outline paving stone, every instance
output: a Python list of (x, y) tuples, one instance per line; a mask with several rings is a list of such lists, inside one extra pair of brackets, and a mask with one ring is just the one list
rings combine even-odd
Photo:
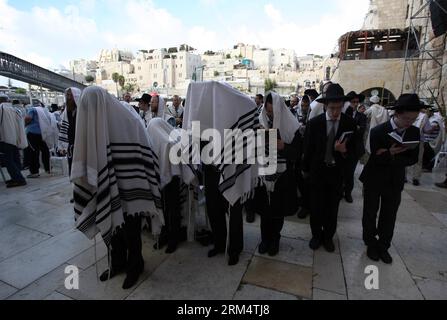
[(262, 301), (283, 300), (297, 300), (299, 299), (295, 296), (288, 294), (255, 286), (251, 285), (242, 285), (236, 293), (235, 292), (234, 300)]
[(423, 207), (430, 212), (443, 213), (447, 214), (447, 197), (439, 192), (435, 192), (415, 190), (408, 190), (407, 192)]
[(91, 246), (91, 241), (86, 238), (83, 234), (78, 231), (70, 231), (44, 241), (35, 246), (1, 262), (0, 265), (0, 280), (12, 285), (17, 288), (22, 289), (63, 263), (82, 252)]
[(254, 257), (251, 262), (249, 267), (243, 279), (243, 283), (257, 286), (294, 295), (300, 297), (310, 299), (312, 298), (312, 269), (307, 267), (282, 262), (258, 257)]
[(53, 292), (53, 293), (46, 297), (44, 300), (53, 300), (57, 301), (74, 300), (64, 295), (57, 292)]
[(447, 300), (447, 283), (446, 281), (442, 281), (429, 279), (422, 279), (420, 280), (416, 280), (417, 285), (421, 291), (426, 300), (442, 300), (444, 301)]
[[(419, 300), (423, 298), (411, 276), (402, 260), (394, 248), (390, 248), (390, 253), (394, 259), (393, 265), (386, 265), (381, 262), (374, 262), (368, 259), (366, 255), (366, 248), (361, 240), (358, 240), (340, 236), (340, 246), (347, 287), (348, 298), (351, 300)], [(367, 266), (377, 266), (379, 273), (379, 290), (367, 290), (365, 286), (365, 281), (369, 275), (364, 273)]]
[(319, 250), (315, 252), (313, 270), (313, 285), (314, 289), (316, 288), (337, 293), (346, 296), (346, 289), (344, 276), (343, 267), (341, 259), (340, 254), (334, 253), (330, 253)]
[(271, 257), (267, 254), (261, 256), (257, 250), (255, 254), (256, 256), (275, 260), (308, 267), (312, 267), (313, 261), (313, 251), (309, 247), (307, 241), (295, 239), (285, 238), (281, 238), (279, 252), (275, 257)]
[(340, 293), (331, 292), (324, 290), (314, 288), (313, 293), (313, 300), (319, 300), (323, 301), (326, 300), (330, 301), (341, 300), (347, 300), (347, 299), (346, 295), (338, 294)]
[(244, 247), (243, 251), (247, 253), (252, 254), (256, 251), (258, 246), (261, 241), (261, 235), (260, 228), (256, 226), (250, 225), (244, 225)]
[(181, 247), (175, 254), (171, 256), (142, 284), (127, 298), (131, 300), (231, 300), (235, 293), (247, 268), (249, 261), (250, 255), (245, 253), (241, 254), (239, 263), (235, 266), (228, 266), (227, 261), (224, 255), (220, 255), (211, 259), (206, 256), (209, 249), (194, 243), (190, 243)]
[(69, 264), (63, 264), (37, 280), (25, 288), (19, 291), (9, 298), (11, 300), (42, 300), (56, 290), (59, 286), (63, 285), (65, 280), (68, 275), (65, 273), (65, 269)]
[(432, 213), (432, 215), (436, 218), (437, 218), (438, 222), (439, 220), (440, 222), (443, 226), (447, 228), (447, 215), (445, 214), (436, 213)]
[(410, 200), (406, 201), (403, 201), (400, 206), (397, 216), (397, 222), (403, 223), (414, 224), (420, 226), (438, 226), (439, 222), (422, 206), (414, 200)]
[(445, 227), (438, 227), (418, 226), (417, 229), (414, 225), (404, 224), (400, 224), (396, 227), (393, 242), (400, 255), (405, 262), (408, 269), (413, 275), (427, 278), (447, 281), (447, 233)]
[(17, 289), (5, 283), (0, 281), (0, 300), (3, 300), (10, 296), (16, 292), (17, 292)]
[(0, 229), (0, 262), (40, 243), (45, 240), (49, 239), (50, 236), (46, 234), (20, 226), (14, 225), (10, 225)]

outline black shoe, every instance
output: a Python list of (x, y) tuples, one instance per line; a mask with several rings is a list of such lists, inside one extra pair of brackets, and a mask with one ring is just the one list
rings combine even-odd
[(413, 185), (416, 186), (420, 186), (420, 181), (417, 179), (413, 179)]
[(217, 255), (225, 253), (225, 250), (220, 250), (215, 248), (211, 250), (208, 253), (208, 257), (211, 258), (217, 256)]
[(308, 217), (309, 213), (309, 211), (307, 209), (303, 208), (301, 208), (297, 215), (298, 218), (301, 219), (306, 219)]
[(156, 250), (160, 250), (166, 246), (168, 244), (168, 240), (166, 235), (160, 235), (160, 236), (157, 242), (153, 245), (153, 249)]
[(324, 241), (323, 245), (326, 251), (330, 253), (336, 252), (335, 251), (335, 246), (332, 239)]
[(113, 268), (112, 270), (109, 277), (109, 274), (110, 270), (107, 270), (102, 273), (100, 277), (100, 281), (103, 282), (108, 281), (110, 279), (114, 278), (115, 276), (124, 272), (124, 270), (119, 270), (115, 271)]
[(447, 187), (447, 179), (446, 181), (442, 183), (438, 183), (434, 184), (437, 186), (435, 187), (442, 188), (446, 189)]
[(392, 264), (393, 260), (391, 256), (388, 252), (387, 250), (381, 250), (379, 253), (380, 259), (386, 264)]
[(239, 255), (230, 255), (229, 257), (228, 264), (229, 266), (233, 266), (238, 264), (239, 260)]
[(177, 243), (176, 241), (173, 241), (169, 243), (167, 249), (165, 251), (166, 254), (170, 254), (174, 253), (177, 249), (178, 244)]
[(144, 271), (144, 261), (142, 261), (137, 268), (137, 270), (136, 271), (128, 272), (125, 280), (122, 287), (125, 290), (132, 288), (138, 281), (139, 277)]
[(279, 252), (279, 246), (280, 244), (279, 239), (278, 241), (274, 241), (271, 245), (268, 250), (268, 255), (272, 257), (277, 255)]
[(74, 203), (74, 199), (72, 198), (70, 201), (71, 205), (72, 204)]
[(269, 249), (269, 247), (265, 242), (261, 242), (261, 244), (259, 246), (258, 250), (259, 254), (263, 254), (262, 255), (267, 253)]
[(247, 212), (246, 217), (246, 222), (249, 223), (254, 223), (255, 221), (255, 213), (251, 212), (249, 212), (251, 213)]
[(352, 203), (354, 202), (351, 194), (345, 194), (345, 199), (347, 203)]
[(14, 188), (24, 186), (28, 185), (27, 184), (25, 181), (21, 182), (13, 181), (9, 183), (7, 183), (7, 188)]
[(313, 251), (314, 249), (314, 251), (319, 249), (321, 245), (321, 240), (318, 238), (314, 238), (316, 237), (312, 238), (309, 244), (309, 246)]
[(380, 260), (380, 257), (377, 249), (375, 245), (371, 245), (373, 246), (368, 246), (367, 250), (367, 254), (368, 258), (372, 260), (372, 261), (376, 261), (376, 262)]

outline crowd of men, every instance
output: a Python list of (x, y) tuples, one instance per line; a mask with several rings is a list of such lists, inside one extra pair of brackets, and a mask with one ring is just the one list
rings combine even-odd
[[(110, 268), (99, 277), (104, 282), (120, 273), (127, 273), (123, 289), (133, 287), (144, 268), (141, 237), (142, 223), (157, 236), (156, 250), (167, 246), (166, 253), (173, 253), (186, 237), (199, 186), (204, 186), (207, 213), (215, 247), (207, 253), (210, 258), (220, 254), (228, 254), (228, 265), (236, 265), (243, 248), (243, 210), (250, 224), (260, 215), (261, 242), (258, 248), (260, 254), (277, 255), (280, 249), (281, 234), (285, 217), (296, 215), (302, 220), (309, 216), (312, 238), (309, 245), (313, 251), (322, 247), (329, 252), (335, 252), (333, 239), (336, 232), (340, 200), (353, 203), (354, 176), (359, 162), (364, 166), (359, 179), (363, 184), (363, 237), (369, 259), (389, 264), (393, 261), (389, 252), (402, 193), (409, 174), (414, 185), (419, 185), (422, 171), (432, 171), (435, 156), (445, 142), (445, 122), (436, 108), (425, 105), (416, 94), (404, 94), (391, 106), (383, 107), (379, 96), (366, 97), (353, 91), (346, 94), (340, 85), (329, 82), (324, 85), (320, 94), (315, 90), (307, 90), (302, 97), (295, 95), (287, 102), (275, 92), (257, 95), (254, 100), (225, 84), (215, 82), (191, 83), (185, 102), (175, 95), (170, 106), (159, 94), (143, 94), (134, 107), (131, 95), (127, 93), (120, 102), (101, 88), (89, 87), (82, 92), (75, 88), (66, 89), (66, 109), (53, 115), (44, 105), (30, 106), (25, 110), (0, 95), (0, 150), (11, 179), (7, 184), (8, 188), (24, 186), (26, 181), (21, 172), (25, 165), (30, 170), (29, 178), (38, 178), (40, 174), (40, 154), (46, 172), (50, 172), (49, 160), (51, 151), (68, 158), (71, 181), (74, 185), (74, 208), (77, 228), (92, 240), (99, 232), (111, 251)], [(225, 129), (260, 130), (276, 131), (277, 164), (275, 173), (260, 174), (257, 166), (246, 164), (203, 163), (197, 166), (171, 163), (169, 155), (176, 142), (171, 139), (172, 133), (181, 128), (190, 130), (194, 121), (201, 121), (203, 128), (213, 128), (223, 133)], [(214, 139), (200, 141), (200, 151), (207, 150)], [(447, 181), (437, 184), (441, 188), (447, 188)], [(18, 150), (24, 150), (22, 158)]]

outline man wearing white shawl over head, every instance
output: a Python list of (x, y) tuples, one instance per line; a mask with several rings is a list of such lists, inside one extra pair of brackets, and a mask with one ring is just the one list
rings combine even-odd
[(11, 180), (7, 181), (7, 188), (11, 188), (23, 186), (27, 184), (21, 172), (21, 167), (19, 149), (25, 149), (28, 145), (24, 128), (24, 123), (19, 111), (14, 108), (10, 103), (7, 103), (8, 97), (0, 95), (0, 152), (4, 153), (5, 165), (10, 176)]
[(158, 95), (154, 95), (151, 100), (150, 105), (152, 115), (152, 119), (156, 118), (160, 118), (168, 122), (172, 127), (176, 127), (176, 119), (167, 112), (166, 111), (166, 103), (164, 99), (160, 96)]
[[(240, 137), (249, 130), (256, 130), (259, 126), (259, 122), (256, 104), (247, 96), (226, 84), (212, 81), (200, 83), (190, 83), (188, 90), (183, 127), (190, 132), (193, 122), (200, 122), (200, 136), (208, 129), (213, 129), (220, 133), (220, 140), (209, 137), (204, 137), (202, 145), (204, 153), (208, 155), (212, 153), (212, 160), (204, 164), (204, 181), (207, 210), (214, 238), (214, 248), (208, 254), (209, 258), (225, 252), (226, 247), (229, 258), (228, 265), (238, 264), (239, 256), (243, 249), (243, 238), (242, 205), (248, 198), (258, 183), (258, 165), (247, 164), (247, 158), (242, 159), (243, 164), (236, 164), (233, 158), (230, 165), (224, 162), (225, 154), (231, 158), (231, 148), (226, 148), (224, 155), (220, 152), (222, 147), (229, 145), (234, 141), (232, 136), (225, 137), (225, 129), (240, 130), (236, 135)], [(228, 213), (229, 229), (227, 233), (226, 217)], [(206, 145), (205, 144), (212, 139), (213, 141)], [(213, 145), (216, 148), (208, 148)], [(220, 147), (215, 145), (220, 143)]]
[(120, 273), (127, 273), (123, 288), (128, 289), (134, 286), (144, 268), (141, 237), (141, 216), (149, 216), (151, 220), (152, 232), (157, 235), (163, 222), (160, 195), (158, 188), (160, 181), (157, 160), (150, 147), (146, 131), (141, 121), (122, 106), (118, 100), (99, 87), (89, 87), (83, 91), (77, 111), (77, 124), (71, 180), (74, 184), (74, 191), (76, 228), (92, 240), (99, 232), (107, 246), (111, 248), (111, 268), (102, 274), (100, 280), (105, 281)]
[(370, 141), (371, 130), (381, 124), (388, 122), (390, 119), (390, 117), (387, 109), (380, 105), (380, 98), (377, 96), (373, 96), (369, 99), (372, 104), (365, 112), (364, 114), (367, 116), (369, 125), (368, 128), (368, 133), (365, 147), (368, 154), (371, 154), (371, 150)]
[(260, 124), (265, 129), (272, 130), (277, 130), (278, 141), (277, 146), (278, 151), (277, 168), (276, 173), (265, 177), (265, 186), (257, 188), (254, 203), (259, 207), (257, 211), (261, 213), (261, 231), (262, 241), (259, 247), (259, 253), (262, 254), (268, 253), (271, 257), (278, 254), (282, 228), (284, 224), (284, 217), (294, 215), (298, 211), (297, 182), (295, 171), (298, 161), (301, 157), (301, 152), (302, 138), (299, 129), (300, 125), (283, 100), (276, 92), (267, 93), (266, 102), (260, 116)]

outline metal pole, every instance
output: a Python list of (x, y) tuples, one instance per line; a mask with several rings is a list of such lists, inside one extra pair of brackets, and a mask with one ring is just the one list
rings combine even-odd
[(410, 17), (410, 23), (408, 33), (406, 48), (405, 55), (405, 63), (402, 81), (401, 92), (401, 94), (403, 94), (405, 85), (405, 77), (407, 72), (408, 56), (409, 47), (410, 37), (412, 33), (412, 29), (413, 25), (412, 21), (414, 5), (414, 0), (412, 0), (411, 10)]

